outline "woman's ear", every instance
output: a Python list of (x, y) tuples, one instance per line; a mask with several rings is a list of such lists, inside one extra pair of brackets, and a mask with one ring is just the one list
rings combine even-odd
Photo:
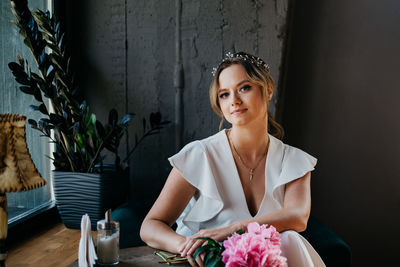
[(273, 96), (274, 89), (272, 85), (269, 85), (267, 89), (268, 97), (267, 96), (268, 101), (272, 101), (271, 100)]

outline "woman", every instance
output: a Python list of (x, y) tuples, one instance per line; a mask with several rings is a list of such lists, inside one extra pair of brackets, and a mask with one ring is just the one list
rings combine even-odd
[[(281, 234), (282, 254), (287, 257), (289, 266), (325, 266), (319, 256), (307, 241), (296, 232), (305, 231), (310, 211), (310, 174), (316, 163), (316, 159), (302, 151), (284, 144), (277, 137), (282, 137), (282, 129), (268, 114), (268, 106), (273, 94), (274, 83), (266, 63), (260, 59), (241, 51), (235, 54), (228, 53), (226, 57), (215, 70), (213, 81), (210, 88), (210, 99), (212, 107), (221, 118), (226, 120), (232, 124), (231, 130), (223, 130), (208, 138), (188, 144), (180, 152), (169, 159), (173, 168), (160, 195), (144, 220), (141, 229), (141, 238), (150, 246), (186, 256), (192, 266), (202, 266), (202, 258), (192, 259), (193, 252), (205, 242), (196, 237), (208, 237), (221, 241), (240, 229), (245, 230), (249, 222), (273, 225)], [(176, 221), (178, 225), (176, 232), (170, 228)]]

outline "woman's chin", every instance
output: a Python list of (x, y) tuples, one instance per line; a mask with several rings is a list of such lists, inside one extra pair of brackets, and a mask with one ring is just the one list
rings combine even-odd
[(249, 124), (249, 120), (245, 119), (234, 119), (236, 120), (232, 120), (230, 123), (233, 125), (231, 126), (236, 126), (241, 127), (245, 126)]

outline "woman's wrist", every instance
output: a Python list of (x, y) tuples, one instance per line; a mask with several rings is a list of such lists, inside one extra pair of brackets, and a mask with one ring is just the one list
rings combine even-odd
[(176, 240), (175, 248), (176, 248), (177, 253), (181, 253), (181, 251), (184, 247), (186, 243), (187, 239), (185, 236), (179, 235), (179, 236)]
[(234, 222), (231, 226), (231, 234), (238, 232), (240, 230), (245, 231), (245, 226), (242, 222), (238, 221), (240, 222)]

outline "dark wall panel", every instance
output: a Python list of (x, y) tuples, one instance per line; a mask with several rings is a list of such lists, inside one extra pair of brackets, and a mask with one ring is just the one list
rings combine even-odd
[(354, 266), (395, 266), (399, 235), (396, 222), (400, 220), (400, 186), (398, 156), (400, 149), (398, 138), (400, 134), (399, 113), (400, 115), (398, 72), (400, 68), (400, 1), (318, 1), (296, 2), (288, 75), (285, 104), (284, 125), (286, 129), (288, 142), (304, 149), (317, 157), (319, 161), (312, 178), (313, 214), (320, 218), (347, 241), (351, 245), (354, 255)]
[[(175, 91), (174, 85), (176, 1), (147, 0), (143, 1), (106, 0), (68, 1), (65, 9), (70, 13), (66, 17), (69, 25), (75, 53), (81, 62), (79, 75), (82, 81), (83, 88), (93, 111), (98, 114), (98, 118), (104, 120), (109, 108), (116, 106), (120, 114), (133, 111), (137, 116), (130, 129), (128, 142), (122, 145), (120, 153), (125, 154), (126, 150), (132, 148), (136, 134), (140, 137), (142, 133), (142, 117), (148, 117), (151, 112), (160, 111), (164, 118), (171, 121), (175, 121)], [(270, 64), (272, 74), (278, 83), (284, 41), (287, 7), (287, 0), (271, 1), (196, 1), (182, 0), (181, 37), (184, 74), (183, 108), (184, 118), (183, 144), (208, 136), (218, 131), (219, 119), (213, 112), (209, 103), (208, 88), (212, 78), (211, 71), (229, 51), (245, 51), (259, 55)], [(161, 188), (171, 168), (166, 158), (176, 153), (174, 124), (170, 124), (160, 134), (147, 139), (137, 149), (130, 162), (133, 191), (133, 196), (141, 200), (153, 199)], [(79, 12), (74, 12), (79, 5)]]

